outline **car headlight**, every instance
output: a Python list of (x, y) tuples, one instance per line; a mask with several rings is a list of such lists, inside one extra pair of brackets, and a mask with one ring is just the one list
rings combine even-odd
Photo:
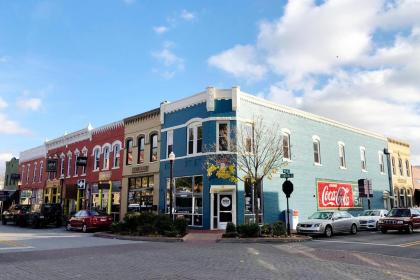
[(320, 224), (315, 224), (312, 226), (316, 227), (320, 227)]
[(397, 224), (403, 224), (405, 222), (401, 221), (397, 221)]

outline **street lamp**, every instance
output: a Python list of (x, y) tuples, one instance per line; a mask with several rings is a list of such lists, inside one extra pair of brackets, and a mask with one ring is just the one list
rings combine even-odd
[(172, 220), (174, 220), (173, 211), (173, 164), (175, 159), (175, 155), (174, 152), (172, 152), (169, 154), (170, 168), (170, 216)]

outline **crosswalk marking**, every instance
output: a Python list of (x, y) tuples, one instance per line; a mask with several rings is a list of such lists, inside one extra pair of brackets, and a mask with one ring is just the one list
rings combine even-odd
[(420, 240), (416, 240), (418, 241), (411, 242), (400, 244), (401, 247), (409, 247), (416, 246), (420, 245)]

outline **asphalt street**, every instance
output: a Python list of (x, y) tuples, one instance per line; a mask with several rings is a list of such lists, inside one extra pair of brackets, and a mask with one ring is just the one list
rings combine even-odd
[(330, 239), (318, 238), (310, 242), (291, 244), (243, 244), (209, 243), (169, 243), (135, 242), (96, 238), (91, 235), (78, 232), (67, 232), (62, 229), (23, 229), (12, 226), (0, 226), (0, 255), (0, 279), (119, 279), (303, 279), (420, 279), (420, 232), (411, 235), (405, 234), (383, 234), (376, 232), (363, 232), (355, 236), (346, 235), (336, 236)]

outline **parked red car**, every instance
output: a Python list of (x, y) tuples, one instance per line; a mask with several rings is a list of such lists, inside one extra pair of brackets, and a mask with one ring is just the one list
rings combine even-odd
[(420, 228), (420, 209), (410, 208), (395, 208), (390, 210), (387, 216), (379, 220), (379, 227), (382, 233), (387, 233), (388, 230), (397, 230), (401, 232), (405, 231), (408, 233), (412, 233), (414, 229)]
[(113, 221), (112, 217), (109, 215), (100, 215), (97, 211), (91, 210), (81, 210), (68, 220), (66, 227), (67, 230), (78, 229), (84, 231), (82, 232), (87, 232), (94, 229), (105, 229), (109, 228)]

